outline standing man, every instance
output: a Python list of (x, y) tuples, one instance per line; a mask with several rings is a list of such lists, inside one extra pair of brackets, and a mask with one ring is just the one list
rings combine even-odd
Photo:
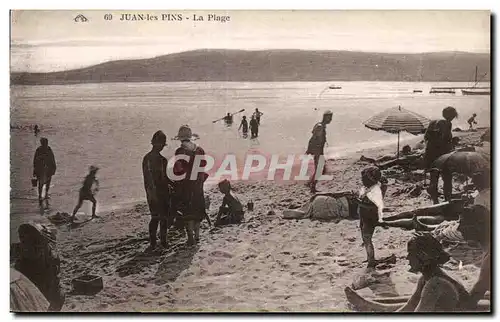
[(170, 207), (171, 183), (166, 173), (167, 165), (167, 159), (160, 154), (160, 153), (166, 145), (166, 135), (161, 131), (157, 131), (153, 136), (151, 142), (152, 146), (152, 150), (144, 156), (142, 164), (144, 183), (149, 207), (151, 215), (151, 219), (149, 225), (150, 250), (155, 250), (157, 243), (156, 237), (158, 226), (160, 226), (160, 238), (161, 246), (167, 248), (167, 220), (169, 216)]
[[(323, 117), (321, 122), (315, 124), (312, 131), (312, 135), (309, 141), (307, 150), (305, 154), (310, 154), (314, 156), (314, 173), (309, 183), (310, 189), (312, 193), (317, 192), (316, 187), (317, 182), (316, 177), (318, 170), (318, 166), (320, 158), (324, 155), (324, 147), (326, 143), (326, 126), (331, 123), (333, 114), (330, 110), (324, 111)], [(323, 172), (323, 168), (321, 171)]]
[(255, 114), (253, 114), (251, 118), (250, 124), (251, 136), (252, 139), (258, 137), (259, 124), (256, 118)]
[(243, 136), (246, 138), (248, 133), (248, 123), (246, 119), (246, 116), (243, 116), (242, 120), (238, 129), (238, 130), (242, 129)]
[(258, 110), (258, 108), (256, 108), (254, 114), (257, 121), (258, 125), (260, 125), (260, 119), (263, 114), (263, 113)]
[[(196, 155), (205, 155), (205, 151), (199, 146), (192, 142), (193, 137), (199, 137), (193, 133), (188, 125), (184, 125), (179, 128), (178, 134), (176, 137), (181, 143), (180, 147), (175, 151), (175, 155), (184, 155), (188, 157), (187, 160), (177, 160), (174, 166), (174, 171), (175, 175), (180, 176), (185, 175), (184, 179), (175, 182), (175, 193), (176, 211), (181, 213), (185, 226), (188, 237), (187, 244), (192, 245), (199, 242), (199, 238), (200, 224), (203, 219), (208, 217), (206, 213), (204, 190), (204, 183), (209, 175), (203, 172), (198, 174), (195, 178), (190, 178), (193, 168)], [(199, 165), (204, 168), (207, 162), (203, 159)]]
[(56, 170), (56, 164), (55, 157), (52, 150), (48, 144), (48, 138), (41, 138), (40, 141), (41, 145), (36, 150), (33, 162), (33, 177), (37, 177), (38, 187), (38, 197), (39, 203), (42, 203), (42, 189), (45, 184), (45, 198), (48, 199), (49, 197), (49, 192), (51, 181), (51, 177), (55, 174)]
[(445, 169), (441, 171), (433, 167), (433, 162), (442, 155), (450, 152), (453, 150), (452, 135), (452, 120), (456, 118), (458, 114), (455, 108), (449, 106), (443, 109), (442, 114), (444, 119), (431, 121), (426, 131), (424, 138), (426, 142), (426, 147), (424, 156), (425, 166), (430, 173), (430, 182), (428, 190), (434, 204), (439, 203), (438, 196), (438, 184), (440, 173), (443, 177), (443, 192), (446, 201), (450, 201), (452, 192), (452, 174), (449, 170)]

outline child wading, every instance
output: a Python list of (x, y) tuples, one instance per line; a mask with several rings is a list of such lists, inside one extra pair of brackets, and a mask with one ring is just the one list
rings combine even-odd
[(231, 193), (231, 186), (229, 181), (226, 179), (218, 183), (219, 191), (224, 194), (224, 196), (222, 204), (217, 215), (216, 220), (214, 225), (218, 226), (230, 224), (240, 224), (244, 217), (244, 213), (243, 206), (238, 197)]
[[(96, 174), (99, 168), (95, 166), (89, 166), (89, 174), (85, 177), (82, 188), (80, 189), (78, 202), (73, 212), (72, 221), (74, 221), (77, 212), (82, 205), (83, 201), (87, 200), (92, 202), (92, 218), (96, 218), (96, 210), (97, 202), (95, 198), (95, 194), (99, 189), (99, 183), (96, 178)], [(93, 190), (92, 188), (94, 185), (95, 182), (95, 187)]]

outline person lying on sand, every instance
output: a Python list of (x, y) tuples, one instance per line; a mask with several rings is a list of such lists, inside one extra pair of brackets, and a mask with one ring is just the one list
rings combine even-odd
[(411, 273), (423, 273), (418, 281), (416, 289), (408, 301), (404, 305), (398, 304), (382, 304), (369, 301), (362, 298), (349, 287), (344, 290), (349, 301), (358, 303), (357, 308), (363, 306), (372, 311), (389, 312), (393, 311), (404, 312), (445, 312), (468, 311), (472, 309), (471, 297), (463, 285), (446, 274), (440, 267), (450, 259), (450, 255), (446, 252), (438, 241), (428, 233), (417, 233), (408, 241), (408, 258)]
[[(418, 209), (408, 212), (402, 213), (384, 218), (385, 225), (391, 227), (397, 227), (405, 229), (414, 229), (420, 231), (432, 231), (436, 238), (442, 239), (438, 236), (442, 236), (450, 241), (454, 239), (459, 242), (464, 238), (456, 234), (458, 226), (458, 217), (463, 212), (464, 208), (467, 204), (467, 200), (452, 200), (452, 201)], [(491, 202), (490, 183), (490, 175), (488, 171), (485, 172), (477, 172), (473, 175), (472, 179), (474, 186), (478, 189), (478, 194), (474, 200), (474, 204), (482, 206), (489, 210), (491, 209), (490, 200)]]
[(479, 243), (483, 251), (483, 258), (478, 279), (470, 291), (472, 304), (477, 304), (484, 296), (486, 292), (491, 289), (491, 266), (490, 247), (491, 233), (490, 229), (491, 225), (491, 217), (490, 210), (481, 205), (474, 205), (460, 215), (460, 221), (458, 229), (466, 240)]
[(231, 186), (230, 182), (226, 178), (218, 184), (220, 192), (224, 194), (223, 200), (218, 212), (214, 225), (215, 226), (219, 226), (231, 224), (239, 224), (244, 218), (244, 213), (243, 206), (238, 197), (231, 193)]
[(79, 210), (82, 205), (83, 201), (88, 200), (92, 202), (92, 218), (97, 218), (96, 211), (97, 202), (94, 196), (99, 189), (99, 183), (96, 178), (96, 174), (99, 168), (95, 166), (89, 166), (89, 174), (85, 177), (82, 188), (80, 189), (78, 203), (74, 209), (72, 217), (72, 221), (75, 221), (77, 211)]
[(415, 165), (416, 167), (420, 167), (423, 155), (423, 150), (412, 150), (409, 145), (405, 145), (401, 151), (399, 157), (395, 154), (391, 154), (385, 155), (376, 159), (365, 157), (363, 154), (360, 158), (360, 161), (368, 162), (373, 164), (382, 169), (386, 169), (396, 165), (404, 166)]
[[(434, 229), (439, 224), (447, 220), (449, 221), (458, 219), (458, 215), (465, 205), (466, 200), (458, 199), (454, 199), (449, 202), (445, 202), (431, 206), (423, 207), (403, 212), (383, 218), (383, 226), (399, 228), (410, 230), (418, 230), (429, 231)], [(427, 228), (429, 225), (433, 225), (433, 228)]]
[(373, 242), (372, 244), (372, 239), (375, 227), (381, 224), (383, 224), (382, 213), (384, 206), (383, 198), (387, 187), (380, 182), (382, 178), (381, 171), (376, 167), (369, 167), (362, 170), (361, 177), (363, 186), (360, 190), (358, 198), (358, 213), (360, 220), (360, 226), (362, 238), (367, 254), (368, 267), (375, 267), (376, 263)]

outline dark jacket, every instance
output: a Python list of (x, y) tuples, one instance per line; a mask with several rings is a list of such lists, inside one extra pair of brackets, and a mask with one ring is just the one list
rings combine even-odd
[(45, 147), (41, 146), (36, 149), (36, 150), (33, 162), (33, 166), (34, 170), (33, 172), (35, 176), (39, 177), (48, 176), (53, 176), (56, 171), (56, 164), (55, 157), (52, 150), (49, 146)]

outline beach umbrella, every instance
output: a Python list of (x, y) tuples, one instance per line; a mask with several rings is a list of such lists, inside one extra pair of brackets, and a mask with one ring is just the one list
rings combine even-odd
[(442, 155), (433, 162), (432, 166), (439, 169), (467, 175), (471, 177), (473, 173), (483, 171), (490, 171), (490, 159), (488, 155), (484, 153), (467, 151), (456, 151)]
[(398, 133), (398, 141), (397, 156), (399, 159), (399, 152), (400, 132), (405, 131), (415, 135), (424, 133), (430, 122), (427, 118), (416, 113), (405, 109), (400, 106), (396, 107), (390, 108), (372, 117), (363, 123), (365, 126), (370, 129), (379, 131), (380, 130), (390, 133)]

